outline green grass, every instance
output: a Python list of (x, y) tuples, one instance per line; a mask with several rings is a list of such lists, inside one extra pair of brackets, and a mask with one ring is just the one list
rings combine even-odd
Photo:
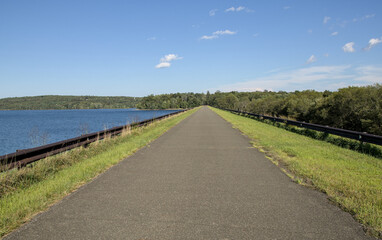
[(15, 229), (38, 213), (45, 210), (50, 206), (109, 168), (135, 152), (163, 134), (169, 129), (196, 111), (198, 109), (194, 109), (152, 124), (146, 127), (126, 131), (122, 136), (97, 142), (86, 148), (80, 148), (41, 160), (31, 166), (18, 170), (16, 169), (0, 174), (0, 237)]
[(382, 146), (377, 145), (363, 142), (335, 135), (322, 132), (300, 127), (274, 121), (266, 119), (259, 119), (259, 118), (244, 114), (237, 114), (240, 115), (245, 116), (256, 120), (265, 123), (296, 133), (307, 136), (311, 138), (320, 140), (325, 141), (343, 148), (349, 149), (372, 156), (378, 158), (382, 159)]
[(345, 210), (351, 213), (359, 222), (363, 224), (369, 233), (375, 236), (382, 236), (382, 160), (374, 157), (347, 149), (341, 148), (327, 142), (317, 140), (278, 128), (271, 125), (241, 116), (217, 109), (212, 109), (235, 127), (254, 140), (254, 146), (265, 152), (270, 159), (277, 165), (281, 167), (287, 174), (297, 182), (301, 184), (312, 186), (327, 194), (331, 200), (332, 200)]

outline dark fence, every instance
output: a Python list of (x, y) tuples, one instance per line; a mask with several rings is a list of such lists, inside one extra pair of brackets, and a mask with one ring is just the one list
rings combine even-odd
[(380, 145), (382, 145), (382, 136), (375, 135), (366, 133), (348, 130), (337, 128), (326, 126), (315, 124), (296, 121), (273, 117), (257, 114), (240, 111), (228, 109), (221, 109), (228, 111), (239, 114), (256, 117), (257, 118), (270, 120), (276, 122), (284, 123), (289, 125), (293, 125), (299, 127), (314, 130), (331, 134), (360, 141)]
[(187, 110), (182, 110), (175, 112), (155, 118), (122, 126), (111, 128), (106, 130), (88, 134), (73, 138), (49, 144), (45, 145), (39, 147), (16, 151), (16, 152), (0, 156), (0, 171), (11, 169), (16, 167), (20, 168), (26, 166), (26, 165), (44, 158), (81, 146), (85, 146), (95, 141), (121, 134), (124, 129), (138, 127), (148, 125), (148, 124), (161, 119), (186, 111)]

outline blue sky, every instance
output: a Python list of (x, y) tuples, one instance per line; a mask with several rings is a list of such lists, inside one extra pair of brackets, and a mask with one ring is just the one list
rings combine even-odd
[(179, 92), (233, 91), (278, 90), (290, 91), (307, 89), (324, 90), (334, 90), (352, 85), (359, 86), (382, 83), (382, 0), (342, 1), (311, 0), (253, 1), (220, 0), (210, 1), (165, 1), (70, 0), (60, 1), (2, 0), (0, 4), (0, 98), (54, 94), (65, 95), (133, 96)]

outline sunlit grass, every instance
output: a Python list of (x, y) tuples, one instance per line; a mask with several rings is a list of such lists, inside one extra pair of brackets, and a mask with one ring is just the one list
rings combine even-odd
[(370, 232), (374, 235), (382, 233), (382, 160), (371, 156), (347, 149), (341, 148), (327, 142), (317, 140), (281, 129), (258, 121), (217, 109), (212, 109), (217, 113), (245, 134), (254, 140), (254, 145), (263, 151), (280, 167), (284, 167), (289, 176), (301, 184), (305, 184), (312, 185), (319, 190), (324, 192), (335, 202), (345, 210), (350, 212), (357, 220), (367, 227)]
[(146, 145), (161, 135), (197, 110), (195, 109), (154, 123), (148, 126), (136, 129), (126, 131), (119, 137), (104, 140), (95, 143), (86, 148), (80, 148), (36, 162), (33, 166), (24, 168), (19, 170), (16, 169), (0, 174), (0, 237), (11, 231), (30, 219), (35, 214), (42, 211), (68, 194), (106, 170)]

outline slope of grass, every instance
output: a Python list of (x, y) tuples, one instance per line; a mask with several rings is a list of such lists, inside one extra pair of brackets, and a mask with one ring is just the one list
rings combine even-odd
[(378, 158), (382, 159), (382, 146), (377, 145), (368, 143), (362, 142), (348, 138), (343, 137), (314, 130), (296, 126), (286, 124), (266, 119), (261, 119), (245, 114), (237, 114), (240, 115), (245, 116), (256, 120), (265, 123), (296, 133), (307, 136), (311, 138), (320, 140), (325, 141), (343, 148), (349, 149)]
[(274, 162), (285, 170), (290, 177), (302, 184), (311, 185), (324, 192), (335, 202), (345, 210), (350, 212), (359, 222), (363, 224), (372, 235), (381, 237), (382, 227), (382, 160), (347, 149), (342, 148), (326, 142), (317, 140), (281, 129), (258, 121), (217, 109), (212, 109), (218, 114), (252, 139), (254, 139), (254, 146), (265, 152)]
[(135, 129), (124, 133), (122, 136), (97, 142), (84, 149), (80, 148), (36, 162), (33, 166), (24, 168), (19, 170), (13, 170), (0, 174), (0, 237), (11, 231), (30, 219), (34, 215), (39, 212), (46, 210), (49, 206), (58, 201), (68, 194), (133, 153), (161, 135), (197, 110), (198, 109), (194, 109), (152, 124), (146, 127)]

